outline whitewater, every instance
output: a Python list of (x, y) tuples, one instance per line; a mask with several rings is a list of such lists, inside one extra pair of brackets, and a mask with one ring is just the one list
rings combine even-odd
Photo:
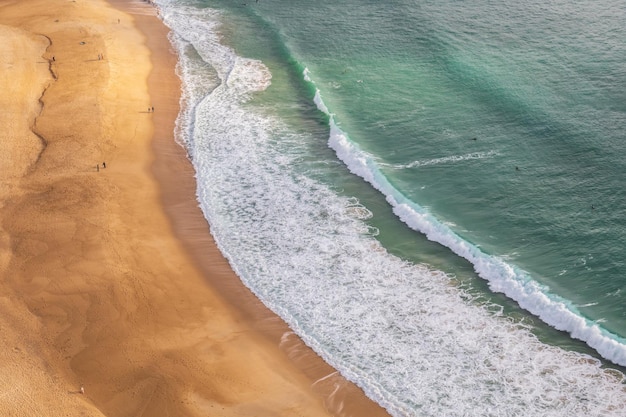
[[(182, 108), (177, 127), (177, 138), (188, 152), (196, 170), (199, 202), (219, 247), (243, 282), (269, 307), (287, 322), (293, 331), (344, 376), (354, 382), (394, 416), (507, 416), (530, 415), (553, 416), (622, 416), (626, 411), (626, 393), (623, 375), (592, 356), (540, 342), (526, 321), (506, 315), (499, 306), (484, 300), (448, 274), (427, 266), (408, 262), (389, 253), (376, 238), (379, 231), (367, 223), (373, 213), (354, 195), (329, 183), (328, 176), (349, 177), (352, 171), (382, 193), (398, 219), (469, 261), (494, 292), (502, 292), (547, 323), (584, 341), (614, 363), (626, 365), (624, 342), (577, 313), (577, 308), (533, 280), (527, 273), (465, 241), (427, 210), (406, 198), (386, 180), (375, 157), (353, 143), (324, 100), (324, 92), (315, 85), (315, 74), (303, 69), (299, 77), (312, 88), (311, 105), (324, 116), (327, 150), (312, 154), (319, 138), (303, 129), (296, 129), (268, 104), (257, 98), (272, 87), (273, 74), (263, 62), (241, 56), (223, 42), (222, 27), (225, 17), (220, 11), (180, 1), (160, 1), (161, 15), (172, 31), (172, 42), (179, 55), (179, 72), (184, 84)], [(473, 153), (459, 158), (478, 159), (494, 156), (488, 153)], [(442, 164), (446, 160), (422, 163)]]

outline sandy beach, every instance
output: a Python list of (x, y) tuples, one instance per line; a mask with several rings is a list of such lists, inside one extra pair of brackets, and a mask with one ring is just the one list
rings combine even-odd
[(179, 108), (180, 82), (175, 73), (176, 58), (167, 39), (167, 30), (150, 4), (136, 0), (0, 0), (0, 125), (4, 127), (0, 133), (0, 414), (4, 416), (383, 416), (388, 414), (306, 347), (279, 318), (269, 311), (242, 285), (214, 244), (196, 201), (193, 171), (183, 149), (174, 142), (174, 124)]

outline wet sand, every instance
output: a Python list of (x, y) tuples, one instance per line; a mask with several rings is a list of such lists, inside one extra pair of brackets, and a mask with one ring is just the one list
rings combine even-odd
[(182, 149), (172, 139), (181, 85), (174, 71), (176, 59), (166, 38), (167, 32), (152, 6), (143, 1), (103, 0), (0, 0), (0, 88), (8, 93), (1, 96), (0, 171), (0, 415), (167, 416), (380, 416), (387, 414), (321, 360), (243, 286), (213, 243), (206, 223), (196, 203), (193, 170)]

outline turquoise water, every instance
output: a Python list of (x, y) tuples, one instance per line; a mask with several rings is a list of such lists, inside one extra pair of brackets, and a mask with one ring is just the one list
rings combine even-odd
[(159, 2), (181, 60), (179, 71), (186, 87), (177, 137), (189, 151), (198, 175), (198, 198), (218, 244), (242, 280), (310, 346), (394, 415), (623, 415), (626, 402), (621, 376), (604, 370), (607, 364), (626, 365), (623, 244), (625, 234), (623, 198), (626, 92), (621, 86), (626, 66), (624, 7), (616, 1), (543, 2), (466, 2), (282, 1), (253, 2), (164, 0)]

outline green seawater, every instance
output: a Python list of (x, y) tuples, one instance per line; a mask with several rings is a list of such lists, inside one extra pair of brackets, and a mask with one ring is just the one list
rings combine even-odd
[(602, 369), (626, 363), (624, 248), (624, 133), (626, 125), (626, 91), (622, 87), (626, 57), (623, 5), (613, 0), (565, 2), (417, 1), (294, 1), (160, 0), (180, 54), (185, 97), (179, 135), (192, 156), (197, 175), (199, 201), (218, 245), (244, 283), (333, 367), (364, 389), (365, 393), (397, 416), (484, 415), (608, 416), (624, 414), (623, 383)]
[[(261, 1), (244, 5), (218, 1), (206, 3), (229, 11), (225, 36), (241, 54), (262, 60), (273, 72), (273, 87), (257, 100), (283, 104), (283, 116), (301, 129), (307, 129), (322, 138), (316, 150), (327, 159), (325, 118), (311, 110), (313, 91), (302, 79), (301, 70), (307, 68), (342, 130), (365, 151), (372, 155), (391, 184), (452, 228), (462, 238), (526, 271), (556, 294), (572, 302), (585, 317), (601, 321), (606, 330), (626, 336), (626, 304), (622, 298), (626, 283), (622, 253), (626, 234), (624, 210), (624, 133), (626, 125), (626, 92), (621, 86), (626, 56), (622, 7), (616, 2), (501, 3), (481, 2), (347, 2)], [(404, 228), (368, 188), (347, 177), (336, 188), (352, 187), (362, 200), (377, 208), (371, 222), (381, 230), (380, 238), (387, 248), (414, 262), (429, 260), (438, 267), (469, 276), (467, 264)]]

